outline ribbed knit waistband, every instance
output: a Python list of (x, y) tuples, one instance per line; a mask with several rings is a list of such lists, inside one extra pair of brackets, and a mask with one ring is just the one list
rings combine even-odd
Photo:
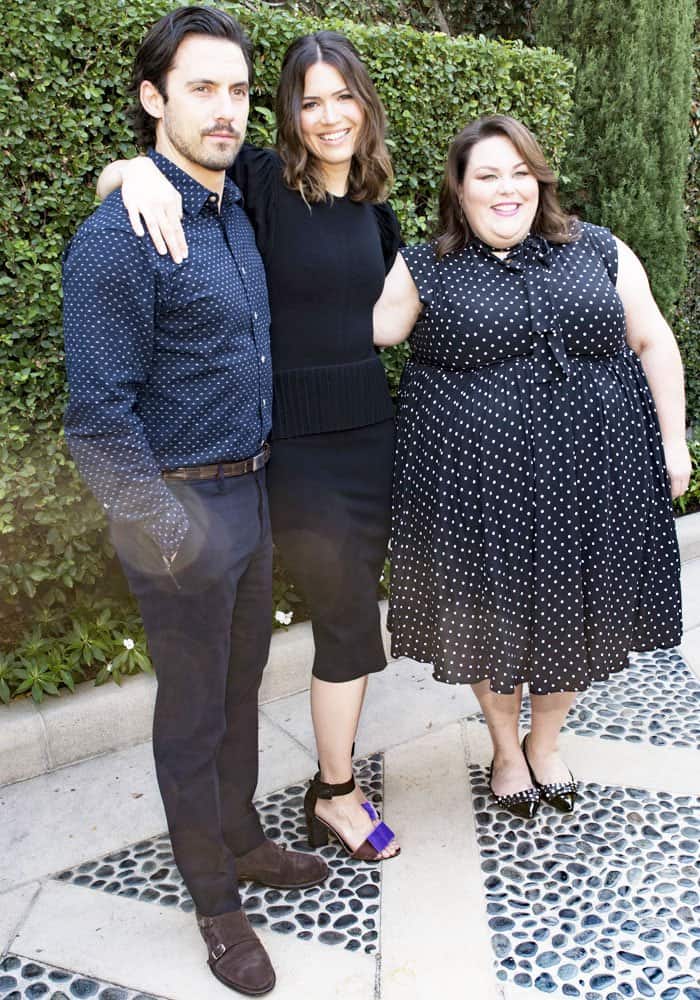
[(393, 405), (389, 392), (383, 366), (378, 356), (361, 361), (339, 365), (277, 371), (274, 376), (273, 438), (282, 438), (340, 430), (364, 426), (390, 418), (393, 414)]

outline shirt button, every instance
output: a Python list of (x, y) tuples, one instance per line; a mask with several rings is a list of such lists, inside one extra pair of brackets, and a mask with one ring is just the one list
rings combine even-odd
[(264, 398), (262, 401), (262, 406), (265, 407), (266, 405), (266, 401)]
[(255, 322), (258, 318), (258, 314), (257, 312), (253, 312), (253, 320), (255, 320)]
[(208, 199), (210, 203), (214, 204), (218, 202), (218, 198), (215, 194), (211, 194)]
[(241, 267), (240, 270), (242, 275), (245, 276), (246, 272), (246, 271), (245, 267)]
[(261, 363), (265, 363), (266, 358), (265, 357), (263, 354), (260, 359), (261, 361)]

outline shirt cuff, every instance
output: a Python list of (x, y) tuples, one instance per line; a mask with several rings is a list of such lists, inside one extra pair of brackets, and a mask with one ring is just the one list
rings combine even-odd
[(163, 556), (170, 562), (175, 556), (189, 528), (190, 523), (184, 508), (179, 505), (162, 513), (150, 523), (145, 525), (147, 531), (155, 541)]

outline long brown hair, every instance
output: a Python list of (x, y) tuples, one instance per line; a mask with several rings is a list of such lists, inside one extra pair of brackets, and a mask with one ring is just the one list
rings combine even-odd
[(328, 30), (300, 37), (291, 44), (284, 57), (276, 99), (278, 138), (277, 146), (284, 166), (284, 180), (288, 187), (299, 191), (307, 202), (325, 201), (327, 194), (321, 163), (306, 149), (301, 132), (300, 119), (307, 70), (316, 63), (323, 62), (332, 66), (340, 73), (349, 89), (364, 110), (364, 120), (352, 160), (348, 182), (348, 193), (352, 200), (374, 202), (385, 200), (394, 177), (385, 141), (386, 119), (383, 107), (365, 67), (352, 43), (343, 35)]
[(527, 127), (515, 119), (504, 115), (489, 115), (471, 122), (454, 138), (450, 146), (439, 201), (439, 221), (435, 244), (438, 257), (460, 250), (469, 242), (473, 235), (462, 210), (460, 192), (471, 151), (480, 140), (500, 135), (510, 140), (538, 182), (539, 200), (532, 227), (532, 232), (554, 243), (565, 244), (578, 238), (578, 221), (563, 210), (559, 202), (556, 175), (549, 166), (540, 145)]

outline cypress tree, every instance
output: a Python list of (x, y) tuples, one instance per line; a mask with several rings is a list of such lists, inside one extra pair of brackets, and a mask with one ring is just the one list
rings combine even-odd
[(688, 119), (691, 91), (694, 0), (542, 0), (537, 10), (537, 43), (551, 46), (570, 58), (578, 68), (574, 96), (574, 132), (563, 168), (563, 188), (568, 204), (588, 220), (608, 227), (635, 250), (646, 266), (657, 302), (668, 317), (683, 288), (687, 237), (683, 208), (688, 151)]

